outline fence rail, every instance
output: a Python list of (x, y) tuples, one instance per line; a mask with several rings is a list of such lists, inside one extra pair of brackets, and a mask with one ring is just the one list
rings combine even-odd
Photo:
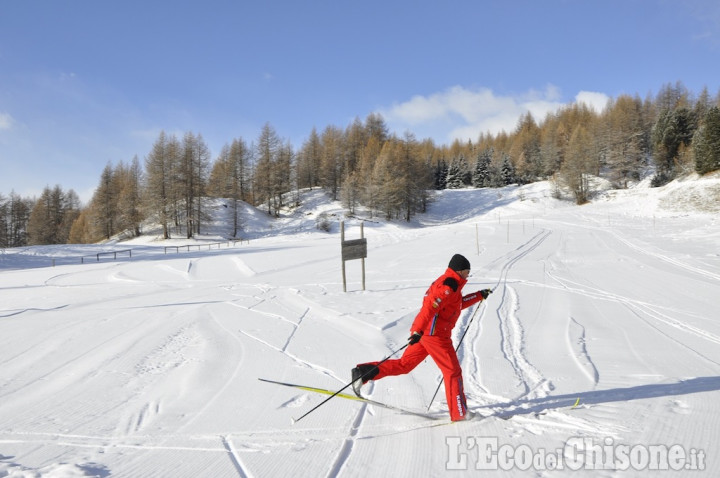
[[(164, 253), (166, 254), (173, 250), (177, 253), (187, 251), (208, 249), (209, 250), (215, 248), (219, 249), (226, 245), (229, 248), (234, 246), (238, 243), (249, 242), (249, 240), (236, 239), (224, 242), (220, 242), (205, 244), (193, 244), (174, 246), (164, 246)], [(124, 249), (113, 251), (105, 251), (90, 255), (80, 256), (80, 262), (83, 264), (87, 262), (100, 262), (102, 258), (106, 257), (108, 258), (112, 257), (112, 260), (117, 260), (118, 256), (132, 258), (132, 249)], [(78, 259), (76, 258), (58, 258), (52, 257), (52, 267), (55, 267), (57, 262), (66, 264)]]
[(227, 247), (233, 247), (236, 243), (240, 242), (242, 244), (243, 240), (240, 239), (236, 240), (232, 240), (227, 242), (223, 242), (204, 244), (192, 244), (176, 246), (165, 246), (164, 249), (166, 255), (169, 250), (175, 250), (175, 253), (178, 253), (182, 250), (189, 252), (192, 250), (201, 250), (206, 247), (209, 250), (216, 246), (219, 250), (223, 245), (227, 245)]
[(132, 258), (132, 249), (127, 249), (123, 250), (112, 251), (100, 252), (93, 255), (81, 256), (81, 263), (84, 263), (86, 258), (90, 258), (95, 257), (97, 262), (100, 262), (100, 258), (103, 256), (112, 256), (115, 261), (117, 258), (118, 254), (128, 254), (128, 257)]

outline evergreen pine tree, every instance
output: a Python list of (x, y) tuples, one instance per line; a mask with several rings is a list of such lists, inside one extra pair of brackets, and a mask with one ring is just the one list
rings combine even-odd
[(491, 179), (491, 161), (493, 154), (493, 148), (489, 148), (483, 150), (478, 153), (472, 178), (472, 185), (476, 188), (486, 187), (490, 185)]
[(697, 124), (693, 111), (683, 106), (672, 110), (666, 109), (661, 112), (652, 131), (652, 137), (654, 149), (654, 160), (656, 167), (656, 175), (653, 181), (653, 186), (659, 186), (673, 179), (677, 175), (676, 163), (680, 155), (681, 149), (690, 146)]
[(502, 185), (508, 185), (516, 182), (516, 178), (515, 169), (512, 163), (508, 154), (504, 153), (503, 152), (503, 156), (500, 170), (500, 174)]
[(714, 106), (709, 108), (705, 115), (702, 126), (697, 131), (693, 140), (693, 145), (695, 156), (695, 169), (700, 175), (720, 169), (720, 108)]
[(448, 171), (446, 179), (446, 189), (458, 189), (463, 188), (470, 183), (470, 173), (467, 162), (462, 154), (461, 154), (452, 160), (448, 168)]
[(449, 167), (447, 163), (444, 159), (440, 159), (435, 166), (433, 175), (434, 179), (434, 188), (437, 190), (441, 190), (446, 188), (447, 184), (447, 178), (449, 170)]
[(8, 247), (9, 238), (9, 226), (8, 203), (5, 197), (0, 193), (0, 248), (4, 248)]

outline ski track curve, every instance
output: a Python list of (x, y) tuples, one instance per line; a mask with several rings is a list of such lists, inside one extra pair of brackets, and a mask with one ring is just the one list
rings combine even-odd
[[(702, 328), (672, 317), (673, 310), (656, 304), (631, 298), (596, 286), (586, 280), (581, 283), (571, 271), (567, 271), (571, 278), (562, 278), (550, 271), (546, 272), (547, 276), (554, 280), (564, 291), (575, 293), (596, 300), (610, 301), (622, 304), (631, 312), (631, 316), (643, 322), (654, 332), (688, 350), (703, 360), (713, 365), (718, 365), (718, 362), (710, 358), (684, 341), (679, 337), (668, 333), (659, 326), (663, 325), (705, 340), (715, 345), (720, 344), (720, 336)], [(654, 259), (670, 264), (683, 270), (698, 274), (706, 279), (720, 279), (718, 275), (689, 265), (661, 254), (653, 252), (641, 247), (622, 237), (616, 232), (596, 227), (583, 227), (606, 234), (635, 251), (640, 252)], [(595, 236), (599, 243), (606, 243), (599, 236)], [(611, 245), (605, 244), (608, 249), (612, 250)]]
[[(264, 289), (261, 297), (255, 296), (256, 302), (250, 306), (246, 306), (233, 302), (228, 302), (229, 305), (258, 313), (272, 320), (277, 320), (291, 325), (291, 329), (281, 346), (273, 344), (242, 329), (237, 330), (240, 335), (251, 339), (285, 356), (301, 366), (330, 377), (340, 382), (344, 382), (342, 378), (338, 376), (330, 369), (303, 358), (293, 353), (289, 350), (295, 335), (300, 329), (311, 312), (311, 307), (306, 300), (298, 300), (297, 295), (289, 291), (279, 291), (273, 288)], [(345, 466), (351, 459), (359, 432), (368, 413), (368, 405), (364, 402), (359, 409), (352, 423), (346, 432), (339, 450), (329, 466), (327, 474), (327, 478), (339, 476), (342, 472)], [(231, 440), (224, 440), (225, 445), (232, 454), (233, 461), (241, 476), (249, 476), (231, 445)], [(257, 308), (262, 304), (267, 305), (273, 312), (262, 311)], [(275, 312), (279, 309), (287, 309), (288, 316)]]
[[(497, 281), (493, 289), (494, 293), (492, 298), (501, 298), (495, 310), (501, 337), (500, 346), (504, 359), (508, 361), (520, 384), (524, 391), (517, 399), (546, 396), (553, 386), (538, 370), (530, 361), (526, 352), (524, 330), (522, 322), (518, 316), (519, 301), (517, 293), (508, 283), (508, 276), (513, 266), (535, 250), (552, 234), (551, 230), (543, 229), (508, 253), (490, 263), (486, 268), (491, 270), (501, 264)], [(469, 373), (465, 374), (469, 377), (471, 386), (477, 387), (477, 391), (483, 394), (493, 393), (483, 385), (480, 375), (479, 366), (475, 361), (462, 361), (465, 355), (461, 347), (458, 351), (461, 363), (465, 362), (464, 367), (470, 366)], [(475, 348), (483, 331), (483, 324), (486, 320), (487, 310), (483, 309), (479, 326), (474, 328), (469, 341), (474, 350), (469, 356), (477, 356), (478, 352)], [(463, 329), (467, 328), (472, 317), (471, 312), (463, 315)]]
[(627, 308), (632, 311), (634, 316), (642, 320), (658, 332), (693, 352), (705, 360), (719, 366), (717, 362), (707, 357), (675, 337), (669, 335), (651, 324), (650, 320), (655, 321), (716, 344), (720, 345), (720, 336), (709, 331), (674, 318), (660, 311), (660, 307), (594, 287), (567, 279), (562, 279), (556, 276), (552, 276), (554, 280), (563, 286), (566, 290), (593, 298), (621, 303)]
[(519, 307), (519, 301), (517, 293), (513, 287), (507, 286), (503, 290), (503, 301), (498, 310), (499, 325), (501, 334), (501, 350), (505, 359), (509, 362), (524, 391), (515, 400), (546, 397), (550, 390), (550, 383), (530, 362), (526, 353), (526, 344), (524, 328), (517, 314)]
[[(195, 417), (190, 419), (185, 424), (178, 428), (178, 433), (189, 427), (196, 421), (200, 419), (237, 379), (240, 374), (243, 365), (245, 353), (245, 347), (241, 340), (218, 319), (214, 313), (210, 312), (210, 317), (215, 325), (221, 329), (230, 337), (234, 338), (238, 344), (240, 353), (240, 358), (229, 377), (225, 382), (205, 403), (195, 414)], [(252, 476), (244, 465), (236, 450), (232, 445), (231, 441), (226, 435), (220, 435), (216, 437), (221, 441), (223, 449), (226, 453), (238, 475), (243, 478), (251, 478)]]
[(353, 451), (358, 433), (363, 422), (366, 414), (368, 403), (363, 403), (352, 424), (348, 435), (345, 439), (341, 448), (331, 466), (327, 475), (328, 478), (334, 478), (340, 475), (345, 465), (349, 460)]
[[(275, 320), (291, 325), (291, 330), (283, 341), (283, 345), (276, 345), (241, 328), (235, 329), (240, 336), (234, 335), (232, 331), (223, 326), (227, 331), (241, 342), (240, 337), (245, 337), (257, 342), (270, 349), (282, 354), (299, 365), (342, 382), (342, 378), (338, 376), (330, 369), (303, 358), (291, 352), (290, 347), (295, 335), (311, 312), (311, 307), (293, 297), (286, 297), (290, 292), (279, 291), (273, 288), (266, 288), (263, 292), (261, 297), (255, 296), (255, 302), (248, 307), (229, 300), (227, 305), (254, 312), (263, 316), (270, 320)], [(345, 465), (351, 458), (354, 449), (357, 436), (367, 413), (367, 404), (362, 404), (353, 422), (350, 426), (334, 459), (329, 466), (327, 477), (337, 477), (342, 471)], [(233, 463), (241, 476), (250, 476), (232, 445), (232, 440), (224, 440), (225, 445), (231, 455)], [(272, 312), (259, 310), (259, 305), (266, 305)], [(287, 309), (288, 314), (277, 313), (277, 310)], [(290, 403), (296, 403), (294, 398)]]
[(501, 337), (501, 348), (504, 358), (509, 362), (521, 385), (524, 389), (523, 393), (514, 399), (533, 398), (547, 395), (551, 386), (550, 382), (531, 364), (526, 354), (524, 331), (521, 321), (517, 315), (519, 307), (519, 299), (516, 291), (512, 287), (507, 285), (507, 279), (510, 271), (514, 265), (539, 247), (552, 234), (551, 230), (543, 229), (517, 248), (509, 259), (503, 264), (498, 282), (498, 286), (502, 284), (502, 293), (501, 300), (496, 309)]
[[(259, 312), (264, 316), (285, 322), (291, 324), (292, 330), (284, 341), (283, 345), (276, 345), (264, 339), (242, 329), (237, 330), (240, 334), (284, 355), (298, 364), (304, 367), (318, 372), (341, 382), (343, 380), (335, 374), (332, 370), (301, 358), (288, 350), (295, 334), (310, 311), (309, 309), (305, 309), (297, 314), (298, 319), (297, 323), (283, 316), (272, 313)], [(235, 307), (239, 307), (248, 310), (252, 308), (245, 307), (229, 301), (228, 305)]]
[(623, 237), (618, 233), (614, 231), (606, 231), (616, 239), (634, 250), (657, 259), (673, 265), (680, 268), (713, 280), (719, 282), (720, 282), (720, 274), (708, 271), (691, 265), (658, 252), (654, 252), (640, 246)]
[(241, 460), (237, 452), (233, 446), (229, 437), (224, 435), (220, 437), (220, 438), (224, 448), (226, 451), (232, 463), (240, 478), (252, 478), (252, 476), (243, 465)]
[(587, 349), (586, 336), (586, 329), (578, 320), (573, 317), (569, 317), (567, 328), (567, 342), (573, 359), (580, 370), (588, 379), (592, 384), (594, 388), (599, 382), (600, 378), (600, 374)]
[[(478, 360), (464, 360), (466, 355), (470, 357), (476, 357), (480, 355), (477, 349), (477, 344), (483, 333), (485, 318), (486, 313), (488, 309), (487, 304), (483, 302), (477, 306), (481, 308), (471, 312), (468, 311), (469, 317), (464, 320), (464, 326), (468, 331), (463, 347), (459, 347), (458, 352), (458, 358), (462, 366), (464, 379), (467, 383), (466, 389), (471, 389), (486, 395), (488, 392), (487, 388), (482, 381), (482, 376), (480, 372), (480, 365)], [(480, 315), (476, 318), (477, 325), (472, 328), (473, 315), (477, 313), (480, 310)], [(464, 350), (468, 345), (471, 349), (471, 354), (466, 354)], [(439, 383), (442, 377), (440, 377), (437, 382)]]

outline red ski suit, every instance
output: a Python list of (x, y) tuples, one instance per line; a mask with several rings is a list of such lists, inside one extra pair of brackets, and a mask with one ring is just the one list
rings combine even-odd
[[(482, 295), (478, 292), (462, 296), (462, 289), (466, 282), (455, 270), (449, 269), (430, 286), (424, 297), (422, 307), (411, 326), (411, 333), (420, 332), (424, 335), (418, 343), (408, 346), (400, 359), (386, 361), (378, 365), (379, 373), (372, 380), (377, 380), (387, 376), (406, 374), (412, 370), (429, 355), (441, 370), (444, 380), (447, 401), (452, 421), (465, 418), (467, 407), (463, 386), (462, 371), (451, 338), (452, 331), (460, 315), (462, 309), (466, 308), (483, 300)], [(377, 365), (377, 361), (368, 365)]]

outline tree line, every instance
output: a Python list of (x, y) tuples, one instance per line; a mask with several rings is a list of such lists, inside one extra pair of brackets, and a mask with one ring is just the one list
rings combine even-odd
[(720, 169), (720, 94), (712, 98), (706, 88), (695, 96), (680, 82), (663, 86), (655, 97), (621, 96), (610, 100), (600, 113), (583, 104), (573, 103), (547, 115), (540, 122), (529, 113), (520, 118), (514, 131), (479, 135), (478, 140), (437, 146), (430, 139), (418, 140), (410, 131), (401, 136), (390, 134), (383, 117), (372, 113), (363, 121), (356, 118), (348, 127), (328, 126), (319, 132), (315, 127), (297, 150), (267, 123), (252, 144), (239, 137), (224, 145), (214, 161), (202, 135), (188, 132), (181, 138), (161, 132), (142, 162), (138, 158), (105, 167), (89, 205), (82, 207), (75, 191), (46, 187), (38, 199), (21, 198), (13, 192), (7, 197), (0, 195), (0, 248), (39, 244), (92, 243), (121, 234), (138, 236), (146, 219), (161, 225), (164, 238), (182, 234), (189, 238), (201, 233), (208, 218), (208, 198), (223, 198), (233, 214), (232, 237), (238, 237), (242, 231), (241, 203), (246, 202), (263, 208), (269, 215), (278, 216), (285, 207), (299, 205), (301, 189), (322, 188), (334, 199), (340, 200), (351, 214), (360, 206), (372, 215), (407, 221), (427, 208), (431, 190), (473, 187), (497, 187), (549, 179), (580, 205), (592, 198), (592, 177), (603, 177), (619, 189), (639, 180), (648, 171), (653, 171), (652, 186), (659, 186), (692, 171), (703, 174)]

